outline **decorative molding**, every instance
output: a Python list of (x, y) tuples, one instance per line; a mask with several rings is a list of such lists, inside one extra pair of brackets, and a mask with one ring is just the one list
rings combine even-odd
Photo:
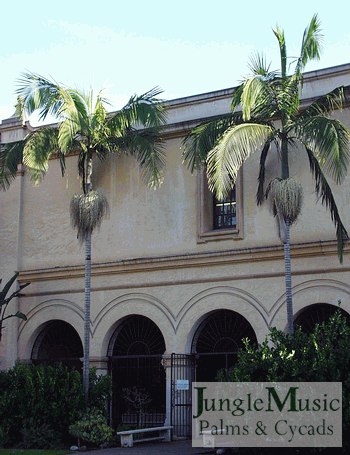
[[(284, 261), (284, 255), (283, 246), (272, 246), (244, 249), (238, 249), (161, 257), (133, 259), (111, 262), (92, 264), (92, 276), (116, 275), (128, 273), (157, 272), (168, 270), (175, 270), (183, 268), (205, 268), (217, 266), (250, 263), (276, 261)], [(60, 290), (39, 292), (26, 292), (27, 297), (34, 296), (59, 295), (84, 292), (84, 286), (70, 290), (67, 281), (71, 279), (83, 278), (85, 273), (85, 265), (19, 271), (19, 283), (65, 280), (64, 288)], [(284, 271), (254, 273), (250, 274), (232, 275), (232, 274), (189, 279), (146, 281), (137, 283), (92, 287), (91, 292), (114, 290), (122, 290), (181, 285), (214, 282), (225, 282), (263, 278), (284, 277)], [(337, 244), (335, 241), (293, 244), (291, 250), (291, 259), (332, 256), (337, 256)], [(344, 272), (350, 272), (350, 266), (336, 266), (301, 269), (292, 271), (292, 276), (301, 276), (315, 274), (324, 274)], [(346, 244), (345, 253), (349, 253), (350, 245)]]
[[(284, 260), (284, 250), (282, 245), (272, 245), (270, 246), (223, 250), (216, 251), (175, 255), (136, 258), (110, 262), (103, 262), (92, 264), (91, 272), (92, 276), (114, 275), (134, 273), (151, 272), (197, 267), (208, 267), (237, 264)], [(52, 268), (25, 270), (20, 270), (18, 279), (20, 283), (31, 282), (37, 282), (51, 280), (63, 280), (80, 278), (85, 276), (85, 265), (73, 265)], [(317, 242), (299, 243), (291, 245), (291, 258), (303, 258), (329, 256), (337, 255), (337, 241), (319, 241)], [(344, 251), (345, 255), (350, 252), (350, 245), (346, 244)], [(345, 270), (345, 267), (340, 265), (336, 270)], [(216, 280), (213, 276), (212, 280)]]

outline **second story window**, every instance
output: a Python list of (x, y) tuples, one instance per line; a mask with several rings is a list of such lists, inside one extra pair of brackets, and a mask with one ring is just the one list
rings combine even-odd
[(221, 201), (214, 197), (213, 198), (213, 229), (232, 229), (236, 228), (236, 187), (234, 186), (226, 198)]
[(227, 197), (223, 200), (218, 200), (208, 187), (205, 169), (197, 174), (197, 243), (204, 243), (212, 241), (227, 240), (231, 239), (236, 240), (244, 239), (243, 188), (243, 168), (239, 171), (234, 185), (232, 181), (232, 188)]

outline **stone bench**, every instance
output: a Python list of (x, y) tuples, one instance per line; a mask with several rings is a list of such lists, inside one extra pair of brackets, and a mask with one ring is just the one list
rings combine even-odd
[[(121, 438), (121, 447), (133, 447), (133, 443), (159, 440), (170, 441), (171, 440), (170, 435), (170, 430), (173, 429), (173, 426), (163, 426), (159, 427), (146, 428), (133, 430), (122, 431), (117, 433)], [(137, 440), (133, 440), (133, 434), (149, 433), (150, 432), (158, 432), (159, 436), (142, 439)]]

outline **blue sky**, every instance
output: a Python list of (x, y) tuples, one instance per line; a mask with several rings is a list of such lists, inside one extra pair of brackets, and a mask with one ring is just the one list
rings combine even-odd
[(272, 61), (271, 70), (279, 67), (277, 41), (271, 29), (278, 25), (285, 31), (289, 56), (297, 56), (299, 52), (303, 32), (315, 12), (320, 16), (324, 38), (324, 51), (320, 61), (310, 64), (305, 70), (319, 69), (350, 62), (350, 34), (349, 15), (350, 9), (348, 0), (339, 0), (335, 2), (309, 0), (285, 2), (271, 0), (267, 2), (255, 1), (219, 0), (215, 1), (179, 0), (172, 2), (155, 0), (122, 2), (118, 0), (97, 2), (76, 0), (52, 2), (35, 0), (29, 1), (19, 0), (5, 3), (1, 8), (1, 53), (0, 120), (12, 116), (15, 99), (16, 81), (22, 72), (27, 70), (47, 77), (51, 76), (58, 82), (82, 88), (93, 87), (97, 90), (106, 86), (106, 96), (112, 101), (112, 110), (122, 107), (133, 93), (142, 93), (155, 86), (160, 86), (164, 91), (163, 98), (170, 99), (236, 86), (248, 72), (247, 65), (250, 54), (257, 50), (264, 52), (268, 61)]

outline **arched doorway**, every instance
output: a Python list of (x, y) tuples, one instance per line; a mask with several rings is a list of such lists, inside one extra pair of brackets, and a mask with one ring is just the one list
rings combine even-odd
[(48, 323), (41, 331), (37, 337), (34, 344), (31, 357), (33, 363), (35, 364), (54, 365), (60, 363), (70, 368), (75, 368), (80, 371), (82, 371), (82, 363), (80, 359), (83, 357), (83, 346), (78, 333), (69, 323), (59, 320), (55, 320)]
[(215, 381), (218, 371), (223, 368), (231, 368), (236, 362), (239, 348), (244, 347), (243, 339), (248, 338), (251, 343), (257, 343), (257, 339), (254, 331), (251, 325), (243, 316), (236, 312), (229, 310), (220, 310), (210, 313), (199, 326), (194, 336), (192, 344), (192, 352), (196, 354), (196, 381), (204, 381), (211, 382)]
[(108, 351), (110, 370), (113, 381), (113, 398), (112, 411), (113, 425), (117, 428), (121, 423), (130, 426), (158, 426), (164, 424), (166, 409), (166, 374), (162, 364), (162, 356), (166, 349), (163, 335), (155, 323), (147, 317), (140, 315), (132, 315), (124, 320), (115, 330), (110, 341)]
[[(336, 311), (339, 307), (330, 304), (322, 303), (316, 303), (308, 306), (302, 310), (296, 318), (294, 322), (294, 327), (301, 326), (303, 332), (308, 334), (312, 333), (315, 328), (316, 324), (320, 324), (323, 322), (327, 322), (329, 319)], [(348, 326), (350, 326), (350, 315), (344, 309), (340, 308), (341, 314), (346, 318)]]

